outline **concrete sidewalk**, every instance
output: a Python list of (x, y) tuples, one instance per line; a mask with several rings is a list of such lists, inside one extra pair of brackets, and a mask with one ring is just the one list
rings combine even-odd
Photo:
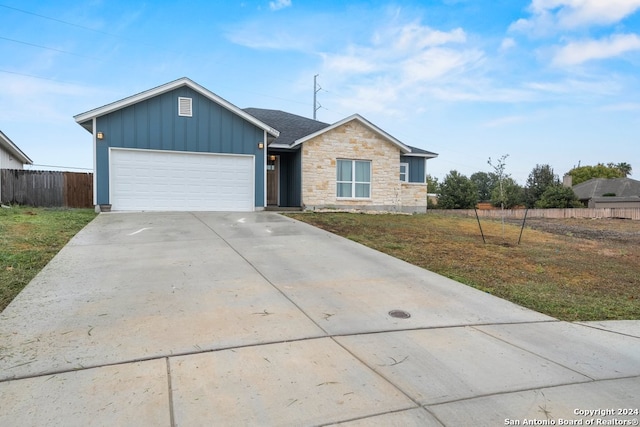
[[(99, 425), (120, 426), (301, 425), (462, 426), (525, 425), (522, 421), (573, 420), (599, 425), (616, 419), (634, 423), (640, 416), (640, 322), (567, 323), (536, 313), (336, 236), (273, 213), (102, 213), (67, 245), (0, 316), (0, 426)], [(393, 309), (410, 313), (408, 318), (391, 317)]]

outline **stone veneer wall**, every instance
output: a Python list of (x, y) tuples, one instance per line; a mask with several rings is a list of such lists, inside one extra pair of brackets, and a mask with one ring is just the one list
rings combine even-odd
[[(400, 151), (397, 146), (373, 132), (355, 119), (304, 143), (302, 147), (302, 205), (307, 209), (335, 208), (346, 209), (381, 210), (398, 211), (402, 209), (402, 197), (399, 176)], [(336, 194), (336, 159), (371, 160), (371, 199), (337, 199)]]
[(427, 183), (411, 183), (401, 182), (401, 195), (402, 211), (409, 213), (426, 213), (427, 209)]

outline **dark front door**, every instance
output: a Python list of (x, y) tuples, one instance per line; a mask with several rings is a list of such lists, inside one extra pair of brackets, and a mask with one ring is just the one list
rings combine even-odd
[(278, 168), (279, 160), (279, 156), (273, 155), (269, 155), (267, 158), (267, 205), (276, 206), (279, 204), (278, 196), (279, 190), (279, 166)]

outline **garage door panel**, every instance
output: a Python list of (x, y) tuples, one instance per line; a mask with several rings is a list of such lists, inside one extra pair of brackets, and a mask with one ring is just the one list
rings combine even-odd
[(112, 149), (110, 153), (111, 173), (111, 202), (113, 210), (159, 210), (168, 211), (191, 210), (228, 211), (252, 211), (254, 207), (254, 168), (252, 156), (220, 155), (197, 153), (165, 152), (146, 150), (128, 150)]

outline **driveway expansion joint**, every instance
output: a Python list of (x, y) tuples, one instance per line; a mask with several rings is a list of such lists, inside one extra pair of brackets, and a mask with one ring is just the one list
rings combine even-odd
[(169, 357), (165, 357), (166, 363), (167, 385), (168, 395), (168, 399), (170, 423), (170, 427), (176, 427), (175, 418), (175, 411), (172, 382), (170, 361)]
[(278, 292), (304, 315), (310, 321), (317, 327), (326, 334), (329, 332), (317, 322), (304, 310), (284, 292), (277, 286), (261, 271), (235, 247), (226, 239), (218, 233), (210, 226), (207, 224), (199, 217), (193, 213), (191, 214), (213, 232), (239, 256), (253, 268), (256, 273), (257, 273)]
[(594, 380), (578, 381), (569, 382), (540, 387), (534, 387), (517, 389), (492, 393), (478, 394), (473, 396), (434, 403), (428, 403), (421, 405), (424, 407), (436, 407), (461, 402), (474, 401), (472, 400), (496, 396), (502, 396), (519, 393), (532, 391), (547, 390), (582, 384), (593, 384), (630, 379), (636, 379), (640, 380), (640, 376), (632, 375), (634, 376), (618, 377)]

